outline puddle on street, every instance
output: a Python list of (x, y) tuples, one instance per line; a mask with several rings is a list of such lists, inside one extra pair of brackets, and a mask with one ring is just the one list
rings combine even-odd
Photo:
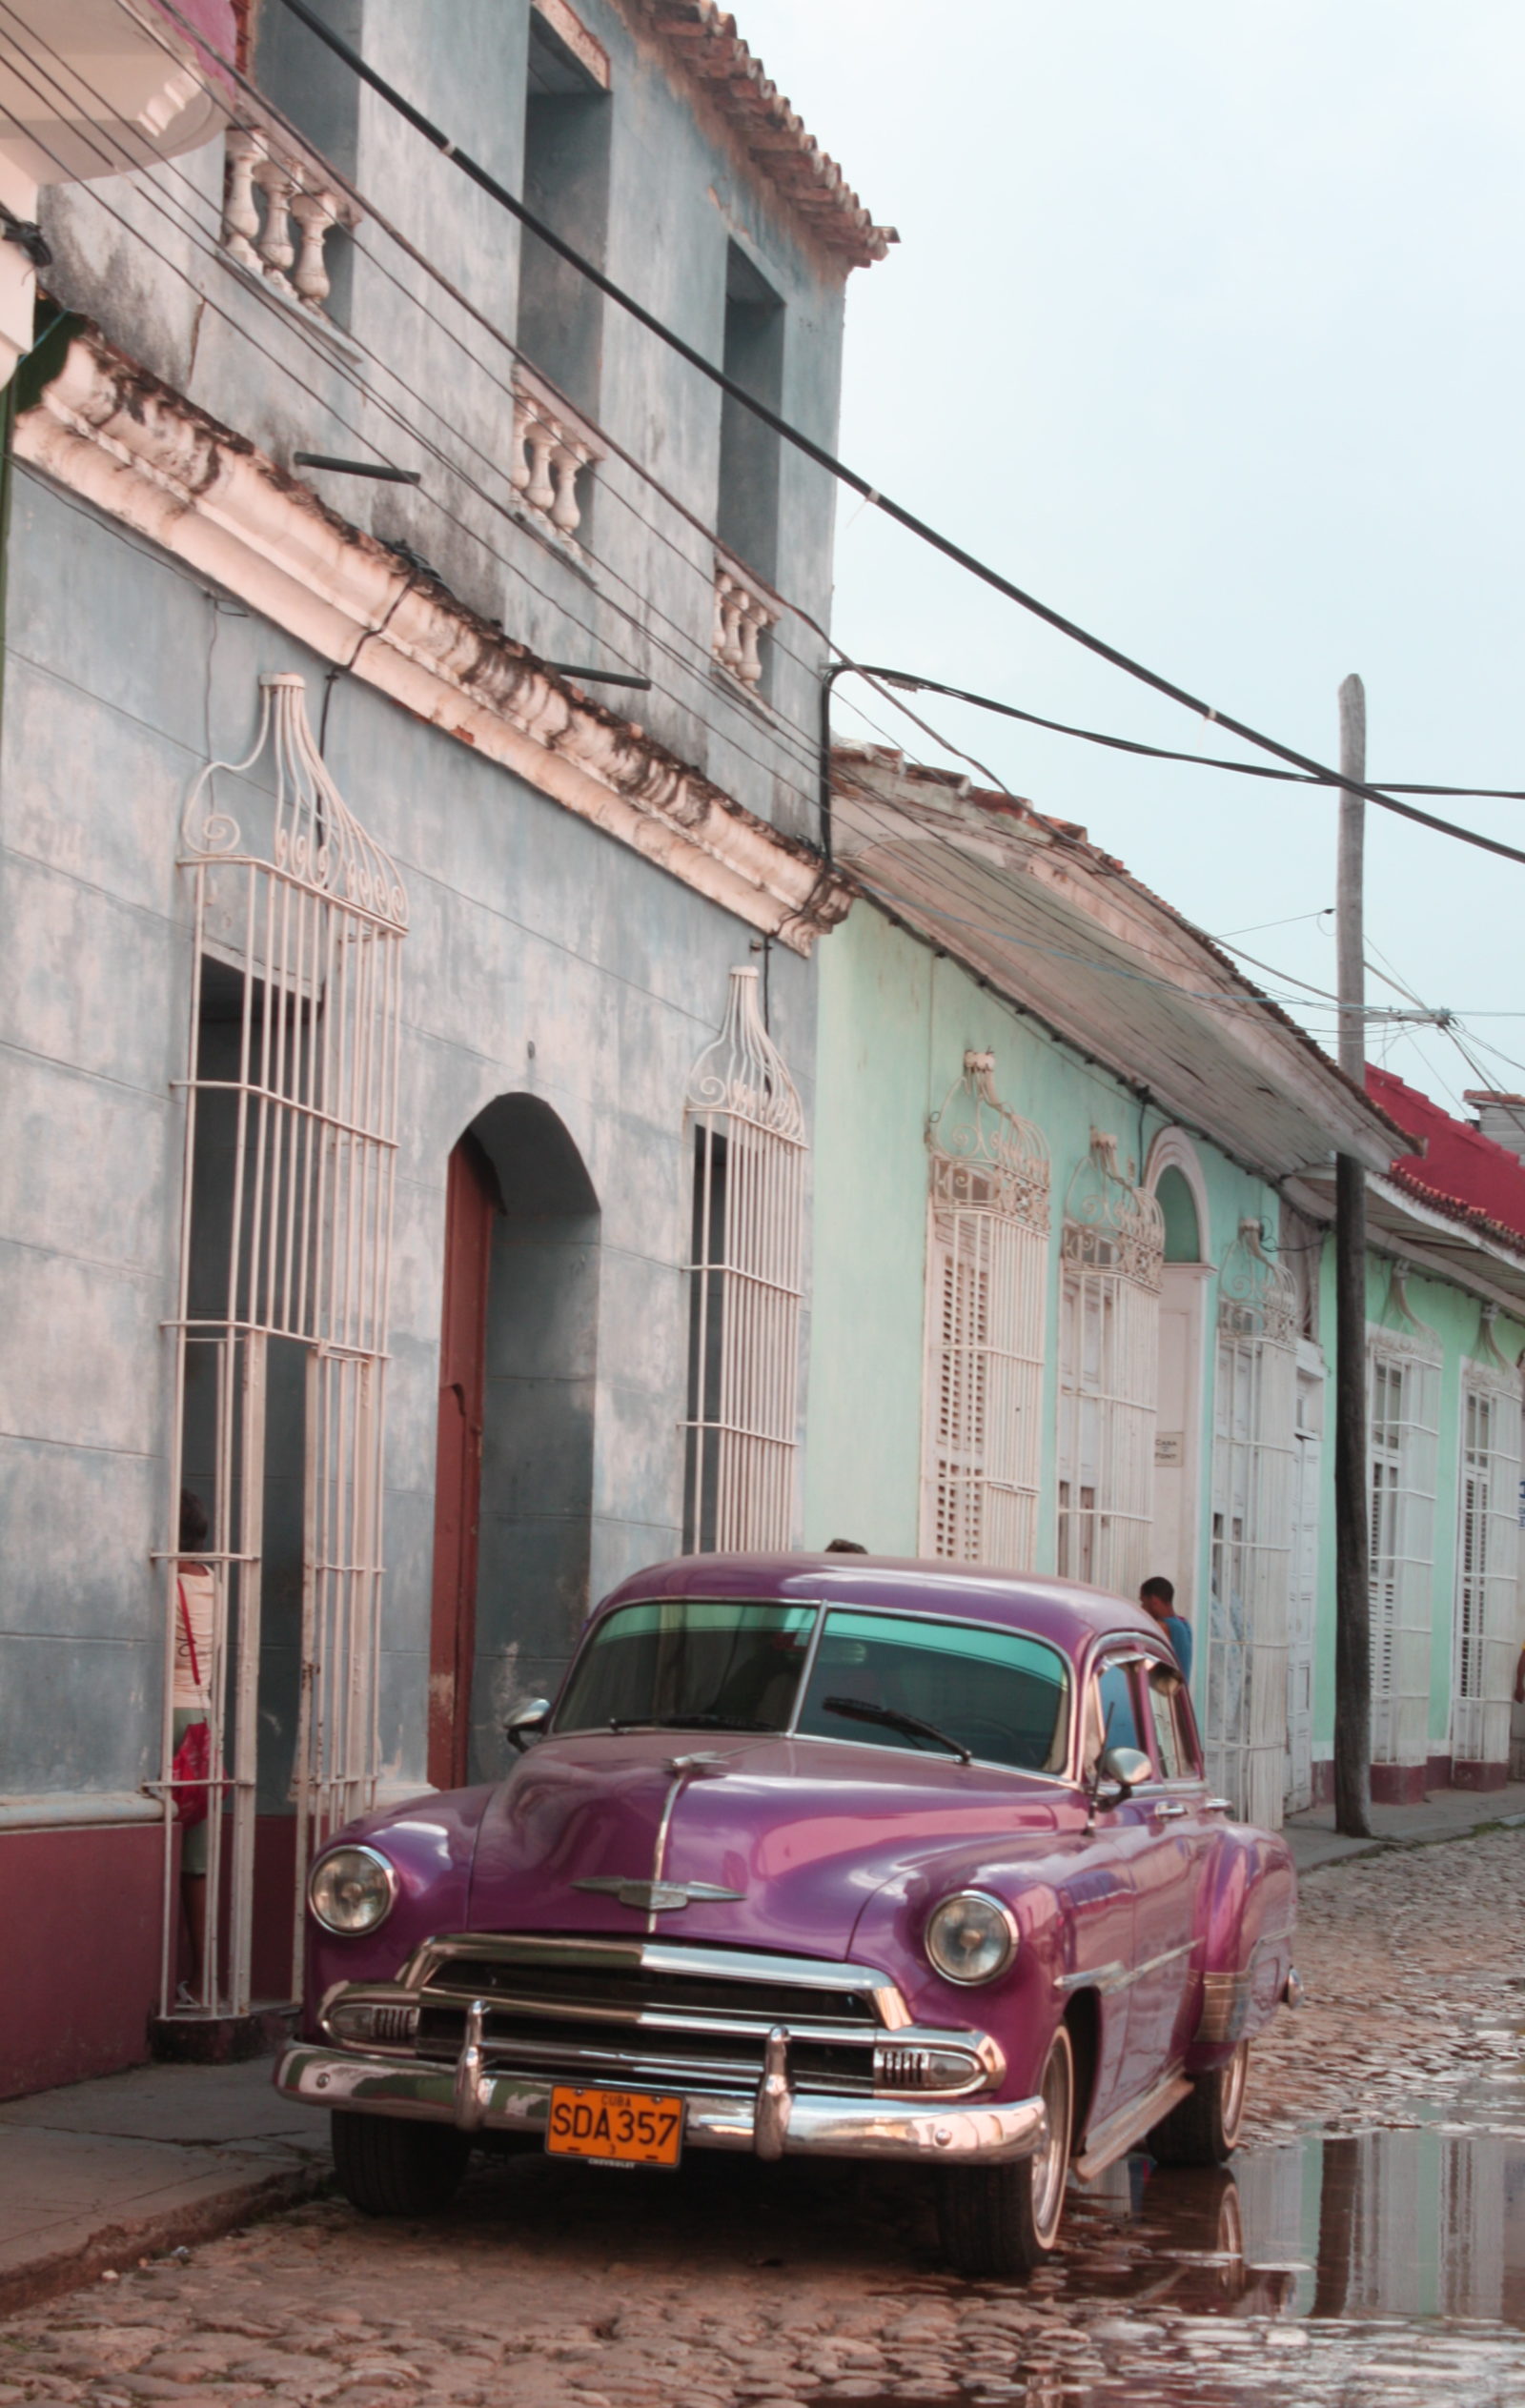
[(1061, 2257), (1027, 2287), (959, 2286), (960, 2345), (941, 2394), (911, 2378), (874, 2397), (871, 2385), (839, 2384), (818, 2397), (826, 2408), (966, 2408), (979, 2402), (1034, 2408), (1518, 2408), (1525, 2399), (1525, 2086), (1516, 2079), (1474, 2084), (1448, 2100), (1388, 2111), (1384, 2129), (1312, 2132), (1286, 2145), (1243, 2151), (1230, 2172), (1167, 2169), (1135, 2155), (1084, 2193), (1071, 2187)]

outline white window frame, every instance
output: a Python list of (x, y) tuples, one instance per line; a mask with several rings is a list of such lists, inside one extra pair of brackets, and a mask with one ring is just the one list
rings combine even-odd
[(722, 1032), (693, 1064), (685, 1103), (685, 1125), (693, 1130), (695, 1199), (691, 1256), (690, 1394), (685, 1421), (684, 1545), (695, 1551), (782, 1549), (793, 1544), (796, 1533), (800, 1327), (803, 1283), (806, 1139), (801, 1098), (761, 1016), (759, 970), (751, 965), (732, 969)]
[(1240, 1819), (1276, 1829), (1283, 1811), (1287, 1746), (1288, 1617), (1296, 1401), (1296, 1293), (1291, 1274), (1265, 1253), (1263, 1223), (1246, 1219), (1225, 1258), (1220, 1276), (1213, 1412), (1214, 1425), (1209, 1605), (1204, 1685), (1205, 1742), (1210, 1780), (1230, 1798)]
[(1368, 1327), (1368, 1483), (1372, 1763), (1412, 1767), (1424, 1765), (1428, 1758), (1441, 1343), (1408, 1313), (1401, 1268), (1393, 1274), (1394, 1302), (1409, 1321), (1409, 1330), (1377, 1324)]
[(1493, 1337), (1494, 1309), (1485, 1305), (1481, 1351), (1463, 1365), (1458, 1409), (1458, 1503), (1454, 1633), (1452, 1753), (1459, 1761), (1507, 1766), (1510, 1753), (1513, 1690), (1519, 1646), (1517, 1588), (1518, 1506), (1521, 1462), (1520, 1376), (1501, 1357)]
[(1164, 1248), (1163, 1214), (1155, 1197), (1121, 1173), (1115, 1137), (1092, 1128), (1088, 1150), (1070, 1182), (1062, 1229), (1056, 1544), (1059, 1574), (1130, 1595), (1148, 1574), (1152, 1529), (1154, 1441), (1157, 1417), (1160, 1295)]
[(924, 1397), (922, 1548), (925, 1555), (1027, 1569), (1035, 1560), (1041, 1462), (1041, 1404), (1047, 1275), (1050, 1174), (1047, 1144), (1037, 1128), (1002, 1103), (994, 1088), (994, 1054), (968, 1050), (962, 1074), (928, 1123), (929, 1184)]

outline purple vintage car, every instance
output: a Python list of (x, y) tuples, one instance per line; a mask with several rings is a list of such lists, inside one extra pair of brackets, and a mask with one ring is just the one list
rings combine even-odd
[(1291, 1958), (1296, 1883), (1284, 1842), (1229, 1820), (1226, 1801), (1209, 1796), (1189, 1697), (1164, 1634), (1139, 1608), (1086, 1587), (958, 1566), (831, 1553), (686, 1557), (634, 1576), (591, 1616), (557, 1703), (521, 1708), (509, 1728), (522, 1758), (502, 1783), (417, 1800), (356, 1824), (320, 1856), (311, 1875), (307, 2029), (275, 2072), (283, 2094), (332, 2110), (336, 2165), (349, 2198), (368, 2212), (416, 2214), (449, 2197), (478, 2139), (615, 2164), (674, 2165), (683, 2148), (916, 2160), (938, 2180), (944, 2250), (966, 2274), (1020, 2275), (1054, 2248), (1068, 2173), (1084, 2181), (1138, 2144), (1169, 2162), (1212, 2163), (1231, 2151), (1242, 2115), (1249, 2040), (1297, 1988)]

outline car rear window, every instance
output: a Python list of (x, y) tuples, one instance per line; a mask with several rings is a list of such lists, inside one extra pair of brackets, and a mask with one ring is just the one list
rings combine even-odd
[(632, 1725), (670, 1728), (784, 1729), (790, 1719), (817, 1609), (814, 1606), (751, 1601), (705, 1601), (686, 1599), (656, 1600), (619, 1608), (597, 1626), (572, 1669), (553, 1728), (559, 1732)]
[(840, 1609), (829, 1610), (798, 1724), (800, 1733), (936, 1753), (936, 1740), (850, 1717), (828, 1709), (828, 1699), (852, 1701), (918, 1718), (970, 1750), (975, 1757), (1027, 1771), (1059, 1771), (1064, 1769), (1068, 1738), (1068, 1672), (1063, 1657), (1047, 1644), (1019, 1632), (908, 1616)]

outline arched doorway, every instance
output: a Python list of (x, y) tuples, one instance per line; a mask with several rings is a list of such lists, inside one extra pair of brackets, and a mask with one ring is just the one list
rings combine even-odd
[(517, 1697), (554, 1690), (587, 1607), (591, 1524), (600, 1230), (598, 1200), (577, 1146), (554, 1110), (535, 1096), (501, 1096), (478, 1116), (453, 1150), (448, 1172), (439, 1374), (428, 1756), (429, 1779), (442, 1789), (495, 1776), (504, 1762), (502, 1718)]

